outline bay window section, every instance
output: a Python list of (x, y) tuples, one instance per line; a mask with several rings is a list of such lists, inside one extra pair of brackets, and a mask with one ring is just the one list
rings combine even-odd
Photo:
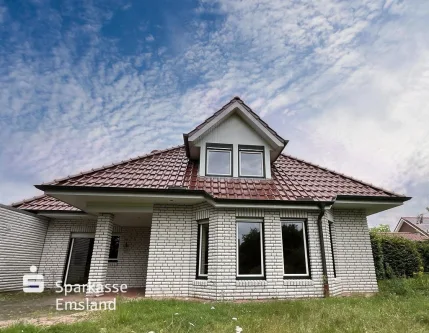
[(198, 253), (197, 278), (201, 278), (206, 279), (208, 276), (208, 261), (209, 239), (209, 222), (202, 222), (198, 224)]
[(264, 248), (263, 237), (263, 223), (260, 221), (254, 221), (242, 220), (237, 222), (237, 278), (264, 278), (264, 257), (263, 252)]
[(249, 177), (260, 178), (264, 177), (264, 146), (247, 146), (239, 145), (239, 175), (242, 177)]
[(283, 254), (284, 277), (292, 277), (290, 278), (299, 277), (310, 277), (309, 264), (309, 260), (307, 238), (306, 224), (305, 221), (298, 221), (282, 221), (281, 223)]

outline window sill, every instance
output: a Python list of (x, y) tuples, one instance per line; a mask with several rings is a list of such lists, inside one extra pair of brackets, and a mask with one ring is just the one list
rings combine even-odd
[(193, 281), (193, 285), (196, 286), (207, 286), (208, 284), (208, 283), (207, 279), (197, 279)]
[(265, 286), (267, 285), (267, 281), (264, 279), (248, 280), (249, 279), (245, 280), (236, 280), (236, 286)]
[(258, 280), (266, 280), (266, 277), (264, 276), (236, 276), (236, 280), (243, 280), (247, 281)]
[(288, 278), (283, 280), (283, 285), (288, 286), (312, 286), (314, 285), (314, 281), (313, 280), (309, 278), (293, 279)]

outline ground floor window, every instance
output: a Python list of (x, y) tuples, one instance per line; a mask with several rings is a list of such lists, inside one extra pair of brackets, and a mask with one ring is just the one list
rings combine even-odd
[(263, 232), (263, 223), (260, 221), (253, 221), (241, 220), (237, 222), (237, 277), (264, 277)]
[(197, 277), (202, 278), (207, 278), (208, 274), (208, 261), (209, 239), (209, 225), (207, 221), (201, 222), (198, 226), (199, 230), (198, 237), (198, 258)]
[(114, 262), (118, 261), (119, 246), (120, 240), (120, 236), (112, 236), (111, 239), (109, 254), (109, 258), (108, 261), (110, 262)]
[(284, 275), (286, 277), (309, 277), (309, 261), (306, 229), (306, 225), (305, 221), (282, 221), (281, 224), (282, 235), (283, 253)]

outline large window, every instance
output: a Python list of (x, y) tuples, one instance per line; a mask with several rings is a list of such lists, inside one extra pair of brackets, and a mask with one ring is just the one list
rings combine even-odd
[(284, 274), (285, 277), (309, 277), (309, 266), (307, 242), (306, 225), (304, 221), (283, 221), (281, 224), (282, 234), (283, 252)]
[(243, 177), (264, 177), (264, 146), (243, 146), (239, 145), (239, 175)]
[(118, 260), (119, 246), (120, 240), (120, 236), (112, 236), (111, 239), (110, 249), (109, 253), (109, 257), (108, 261), (113, 262), (117, 262)]
[(330, 246), (331, 252), (333, 265), (333, 269), (334, 277), (336, 277), (336, 270), (335, 259), (334, 252), (333, 235), (333, 222), (329, 221), (329, 228)]
[(264, 276), (264, 267), (263, 244), (263, 227), (262, 222), (246, 221), (237, 221), (237, 277), (254, 278), (258, 277), (263, 278)]
[(208, 274), (208, 266), (209, 232), (209, 226), (208, 222), (203, 222), (198, 224), (198, 251), (197, 278), (207, 278)]
[(207, 144), (206, 153), (206, 175), (219, 176), (232, 176), (232, 145), (216, 144)]

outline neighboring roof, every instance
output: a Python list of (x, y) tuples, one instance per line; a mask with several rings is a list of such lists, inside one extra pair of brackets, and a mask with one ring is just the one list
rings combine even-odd
[[(198, 176), (198, 161), (192, 161), (187, 158), (184, 145), (160, 151), (155, 151), (149, 154), (115, 164), (50, 182), (49, 185), (68, 186), (102, 187), (113, 188), (156, 189), (182, 188), (186, 190), (203, 190), (216, 199), (284, 200), (289, 201), (309, 200), (320, 201), (331, 201), (338, 195), (349, 195), (386, 198), (407, 198), (374, 186), (290, 156), (282, 154), (272, 165), (272, 179), (266, 179), (202, 177)], [(71, 210), (76, 209), (54, 198), (44, 196), (11, 205), (15, 207), (28, 210)]]
[(382, 232), (379, 234), (381, 234), (394, 237), (394, 236), (403, 238), (414, 241), (424, 241), (429, 240), (429, 237), (427, 236), (422, 235), (418, 233), (404, 232)]
[(404, 222), (415, 229), (419, 232), (426, 234), (429, 234), (429, 217), (423, 217), (423, 222), (421, 223), (417, 223), (418, 219), (417, 215), (414, 217), (401, 217), (396, 227), (395, 228), (395, 232), (400, 230)]
[(284, 139), (265, 122), (248, 106), (237, 96), (231, 100), (231, 101), (226, 104), (219, 110), (206, 119), (192, 130), (188, 133), (186, 135), (190, 137), (191, 136), (204, 126), (223, 112), (231, 105), (236, 102), (240, 103), (254, 118), (258, 121), (272, 134), (280, 141), (287, 144), (287, 140)]
[(410, 223), (411, 223), (421, 229), (425, 231), (425, 232), (429, 232), (429, 217), (423, 217), (423, 222), (421, 223), (417, 223), (417, 217), (403, 217), (401, 218), (405, 220)]

